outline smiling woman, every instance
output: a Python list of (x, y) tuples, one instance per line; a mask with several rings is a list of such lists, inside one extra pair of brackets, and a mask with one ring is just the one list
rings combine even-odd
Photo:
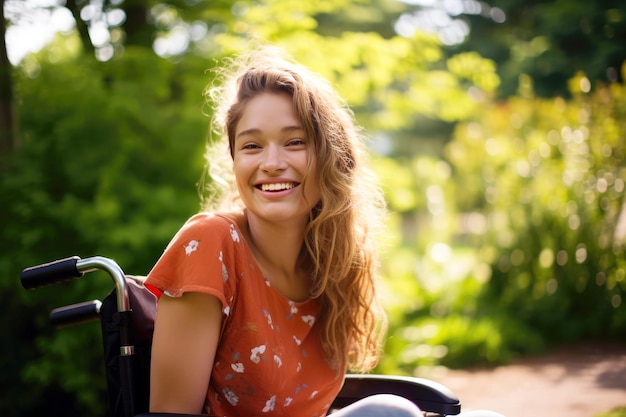
[[(153, 344), (150, 405), (151, 411), (206, 414), (234, 417), (270, 413), (278, 415), (324, 416), (342, 386), (346, 370), (369, 371), (377, 362), (386, 321), (376, 294), (376, 235), (384, 213), (383, 199), (374, 176), (367, 167), (365, 146), (348, 109), (326, 82), (272, 48), (259, 48), (256, 54), (234, 61), (220, 90), (209, 90), (209, 96), (218, 107), (215, 120), (226, 160), (210, 158), (210, 163), (232, 173), (232, 181), (213, 181), (230, 187), (238, 199), (227, 210), (215, 205), (192, 217), (174, 238), (148, 276), (147, 282), (160, 296)], [(336, 412), (346, 417), (357, 415), (421, 416), (419, 409), (405, 399), (388, 396), (374, 396)], [(219, 193), (221, 204), (228, 194)]]

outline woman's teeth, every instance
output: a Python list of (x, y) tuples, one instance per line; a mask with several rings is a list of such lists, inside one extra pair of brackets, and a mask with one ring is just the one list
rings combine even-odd
[(273, 183), (271, 184), (262, 184), (261, 186), (261, 190), (264, 191), (279, 191), (288, 190), (294, 187), (294, 183)]

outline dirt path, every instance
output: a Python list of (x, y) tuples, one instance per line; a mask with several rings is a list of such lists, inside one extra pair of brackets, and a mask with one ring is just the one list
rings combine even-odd
[(492, 369), (446, 370), (427, 376), (451, 388), (459, 397), (464, 411), (475, 409), (490, 409), (501, 413), (508, 417), (591, 417), (619, 406), (626, 406), (626, 345), (585, 343), (579, 345), (556, 349), (540, 356), (516, 361), (508, 365)]

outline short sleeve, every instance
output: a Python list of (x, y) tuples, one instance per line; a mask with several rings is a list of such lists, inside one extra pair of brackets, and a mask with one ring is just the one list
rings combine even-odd
[(200, 292), (215, 296), (220, 300), (223, 308), (228, 306), (227, 300), (232, 300), (232, 296), (236, 293), (237, 253), (241, 244), (241, 239), (233, 222), (226, 218), (208, 213), (201, 213), (190, 218), (177, 233), (167, 247), (164, 252), (148, 275), (146, 285), (157, 289), (161, 292), (172, 297), (178, 297), (187, 292)]

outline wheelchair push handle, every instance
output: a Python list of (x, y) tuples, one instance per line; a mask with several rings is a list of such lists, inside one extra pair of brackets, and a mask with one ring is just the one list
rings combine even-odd
[(113, 280), (115, 284), (117, 292), (117, 303), (118, 311), (122, 312), (130, 310), (129, 297), (124, 272), (114, 260), (108, 258), (97, 256), (82, 259), (76, 255), (71, 257), (27, 268), (22, 271), (21, 276), (21, 282), (23, 287), (27, 289), (34, 289), (53, 284), (81, 277), (86, 273), (101, 270), (106, 272)]
[(21, 280), (22, 286), (26, 289), (36, 289), (45, 286), (81, 277), (84, 274), (77, 268), (77, 264), (80, 259), (77, 255), (71, 257), (62, 259), (24, 269), (21, 274)]
[[(115, 286), (115, 299), (117, 308), (113, 314), (114, 330), (119, 341), (113, 344), (119, 344), (119, 356), (117, 356), (117, 364), (119, 372), (119, 382), (122, 389), (122, 405), (124, 412), (123, 416), (134, 416), (134, 361), (135, 351), (132, 332), (132, 314), (129, 291), (124, 272), (113, 259), (98, 256), (82, 259), (76, 256), (24, 269), (21, 275), (21, 282), (24, 288), (31, 289), (80, 277), (85, 273), (95, 271), (104, 271), (113, 279)], [(96, 299), (92, 302), (80, 303), (53, 310), (50, 318), (54, 325), (61, 326), (83, 320), (89, 320), (100, 315), (101, 302)]]
[(99, 319), (100, 310), (102, 305), (102, 302), (98, 300), (94, 300), (57, 308), (51, 311), (49, 318), (52, 325), (56, 327), (61, 327), (68, 326)]

